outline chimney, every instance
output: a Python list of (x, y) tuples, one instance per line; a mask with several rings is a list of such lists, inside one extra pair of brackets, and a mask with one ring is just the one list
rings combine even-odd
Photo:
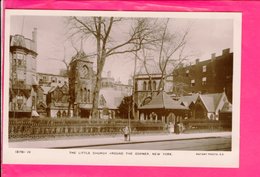
[(222, 55), (226, 55), (230, 53), (230, 48), (229, 48), (222, 50)]
[(212, 53), (211, 55), (211, 59), (214, 60), (216, 57), (216, 53)]
[(198, 64), (200, 60), (198, 59), (196, 59), (196, 64)]
[(34, 28), (32, 34), (32, 40), (34, 44), (34, 49), (36, 53), (37, 51), (37, 28)]

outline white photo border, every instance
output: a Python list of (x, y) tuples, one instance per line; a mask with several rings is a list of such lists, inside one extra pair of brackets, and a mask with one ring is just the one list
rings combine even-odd
[[(235, 168), (239, 168), (239, 145), (240, 123), (240, 96), (241, 74), (241, 45), (242, 23), (242, 13), (206, 12), (133, 12), (111, 11), (82, 11), (48, 10), (5, 10), (5, 27), (4, 71), (4, 83), (3, 81), (4, 91), (1, 95), (4, 97), (3, 108), (4, 106), (2, 122), (3, 120), (3, 164), (38, 164), (73, 165), (84, 165), (129, 166), (163, 166), (186, 167), (214, 167)], [(137, 156), (133, 155), (129, 156), (123, 155), (124, 156), (109, 155), (109, 152), (148, 152), (148, 150), (108, 150), (62, 149), (48, 149), (8, 148), (8, 126), (9, 118), (8, 113), (9, 83), (9, 53), (10, 20), (12, 15), (21, 16), (25, 15), (32, 16), (71, 16), (72, 13), (75, 16), (100, 16), (141, 17), (174, 18), (219, 19), (233, 19), (233, 51), (234, 55), (233, 66), (233, 103), (232, 107), (233, 111), (232, 118), (232, 151), (228, 152), (224, 151), (222, 156), (210, 155), (200, 156), (202, 155), (196, 155), (197, 151), (167, 151), (172, 153), (172, 156)], [(108, 155), (81, 155), (85, 152), (102, 152), (108, 152)], [(28, 153), (20, 154), (14, 153), (18, 150), (23, 150)], [(165, 152), (165, 151), (159, 151), (149, 150), (149, 152)], [(76, 152), (76, 154), (70, 153), (71, 151)], [(208, 155), (208, 150), (204, 152)], [(198, 152), (202, 153), (205, 151), (200, 151)], [(209, 152), (214, 153), (214, 151)]]

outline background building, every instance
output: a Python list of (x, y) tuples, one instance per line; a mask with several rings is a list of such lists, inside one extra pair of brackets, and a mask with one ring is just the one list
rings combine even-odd
[(18, 35), (18, 34), (10, 36), (10, 95), (10, 102), (9, 111), (10, 117), (26, 117), (35, 116), (38, 114), (35, 112), (36, 106), (36, 92), (38, 84), (36, 78), (36, 67), (37, 47), (37, 29), (35, 28), (32, 33), (32, 39), (27, 38), (22, 35)]
[(158, 65), (152, 60), (150, 64), (147, 64), (147, 65), (145, 70), (145, 66), (141, 66), (134, 78), (135, 86), (134, 95), (135, 103), (136, 103), (138, 107), (142, 106), (148, 103), (152, 98), (153, 97), (158, 94), (159, 89), (161, 80), (162, 80), (163, 89), (159, 90), (161, 91), (163, 90), (167, 93), (172, 93), (173, 85), (173, 80), (172, 76), (167, 76), (167, 78), (161, 78), (163, 77), (159, 68), (157, 67)]
[(39, 84), (39, 86), (50, 86), (48, 87), (57, 86), (63, 86), (64, 84), (68, 85), (68, 77), (63, 75), (59, 75), (44, 73), (37, 73), (37, 80)]
[(124, 84), (119, 80), (115, 81), (114, 77), (111, 76), (111, 72), (109, 70), (106, 75), (101, 78), (101, 89), (112, 89), (116, 91), (120, 91), (123, 95), (128, 96), (132, 94), (132, 79), (130, 79), (128, 80), (128, 84)]
[(222, 55), (218, 56), (214, 53), (211, 55), (211, 59), (200, 62), (198, 58), (195, 64), (186, 66), (181, 66), (173, 71), (173, 90), (175, 94), (180, 96), (183, 95), (187, 95), (193, 93), (222, 93), (224, 89), (228, 99), (232, 104), (232, 92), (233, 70), (233, 53), (230, 53), (230, 49), (225, 49), (222, 51)]

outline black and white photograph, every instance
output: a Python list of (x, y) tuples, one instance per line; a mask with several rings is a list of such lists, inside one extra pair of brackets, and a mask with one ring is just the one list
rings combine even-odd
[(237, 166), (239, 157), (240, 68), (241, 56), (241, 13), (205, 13), (141, 12), (41, 11), (9, 10), (6, 18), (5, 39), (4, 116), (4, 149), (8, 155), (4, 156), (7, 162), (70, 164), (146, 165), (171, 166)]

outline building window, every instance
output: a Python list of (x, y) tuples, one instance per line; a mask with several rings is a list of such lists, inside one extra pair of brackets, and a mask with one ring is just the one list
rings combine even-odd
[(87, 93), (87, 89), (85, 88), (84, 88), (84, 99), (83, 99), (86, 104), (87, 100), (87, 95), (88, 97)]
[(155, 89), (157, 88), (156, 81), (153, 81), (153, 90), (157, 90)]
[(186, 70), (186, 77), (189, 77), (189, 70)]
[(145, 80), (143, 83), (143, 91), (146, 91), (147, 84)]
[(21, 66), (22, 64), (22, 60), (18, 60), (18, 66)]
[(205, 64), (202, 69), (203, 72), (206, 72), (207, 68)]
[(84, 96), (83, 93), (83, 89), (81, 87), (80, 92), (80, 96), (81, 100), (80, 98), (81, 102), (85, 101), (83, 100)]
[(18, 59), (23, 60), (24, 59), (24, 55), (23, 54), (19, 54), (19, 52), (16, 57)]
[(56, 77), (52, 77), (52, 82), (55, 83), (57, 82), (57, 78)]
[(87, 93), (87, 102), (90, 103), (90, 90), (88, 88)]
[(208, 78), (204, 77), (202, 79), (202, 85), (206, 85), (206, 81), (207, 79)]
[(194, 87), (195, 85), (195, 80), (191, 80), (191, 87)]

